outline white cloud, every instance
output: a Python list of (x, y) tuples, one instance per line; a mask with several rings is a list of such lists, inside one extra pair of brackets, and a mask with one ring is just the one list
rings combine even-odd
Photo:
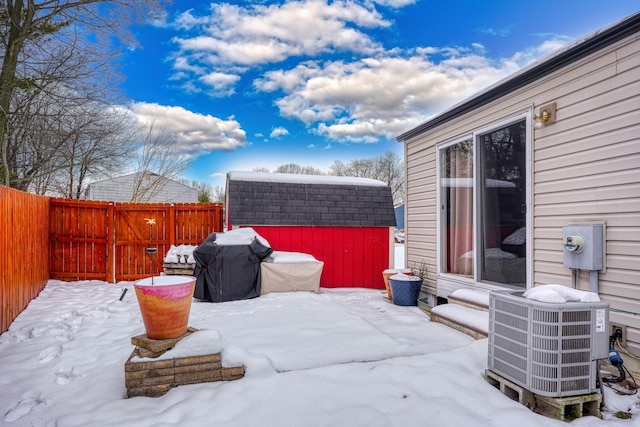
[[(234, 66), (252, 67), (263, 64), (280, 62), (292, 57), (313, 57), (330, 52), (354, 52), (360, 55), (369, 55), (382, 51), (382, 46), (359, 29), (387, 27), (391, 24), (379, 14), (372, 5), (363, 5), (350, 1), (336, 1), (329, 3), (322, 0), (302, 0), (269, 5), (254, 5), (245, 8), (225, 3), (212, 3), (208, 16), (195, 16), (191, 10), (183, 13), (174, 20), (173, 27), (185, 32), (173, 40), (179, 47), (179, 51), (173, 57), (175, 71), (189, 72), (197, 76), (220, 72)], [(223, 94), (230, 92), (226, 85), (222, 90)], [(407, 4), (398, 1), (389, 3)]]
[(205, 25), (209, 22), (207, 17), (197, 17), (192, 14), (192, 9), (189, 9), (181, 14), (170, 24), (177, 28), (186, 30), (203, 25)]
[(289, 132), (286, 128), (282, 127), (275, 127), (270, 134), (270, 138), (277, 138), (281, 136), (287, 135), (290, 133)]
[(186, 77), (192, 74), (199, 75), (205, 74), (207, 70), (207, 67), (198, 66), (194, 65), (188, 61), (188, 58), (184, 57), (177, 56), (173, 58), (173, 68), (175, 71), (173, 78), (181, 78)]
[[(211, 3), (208, 14), (200, 16), (190, 10), (179, 15), (171, 24), (182, 33), (174, 39), (180, 49), (172, 57), (175, 73), (173, 78), (182, 82), (183, 89), (190, 93), (203, 92), (216, 97), (232, 95), (244, 73), (253, 68), (261, 72), (266, 65), (272, 68), (253, 81), (254, 90), (264, 93), (276, 93), (278, 97), (274, 102), (281, 116), (303, 122), (311, 131), (331, 141), (375, 142), (382, 138), (392, 138), (516, 71), (536, 59), (557, 49), (568, 40), (548, 34), (540, 45), (515, 54), (510, 58), (492, 59), (483, 45), (475, 43), (468, 46), (418, 47), (408, 50), (386, 48), (365, 33), (369, 29), (385, 28), (391, 25), (375, 8), (375, 4), (398, 8), (411, 4), (415, 0), (395, 0), (349, 1), (300, 0), (273, 4), (255, 4), (244, 7), (223, 3)], [(289, 69), (274, 69), (273, 65), (295, 57), (303, 61)], [(331, 60), (331, 54), (349, 52), (354, 59)], [(485, 32), (503, 36), (510, 28), (498, 30), (484, 28)], [(275, 128), (270, 138), (281, 136)]]
[(509, 25), (501, 28), (483, 27), (478, 30), (477, 31), (481, 33), (500, 37), (506, 37), (510, 35), (513, 27), (515, 27), (513, 25)]
[(451, 48), (441, 49), (426, 47), (402, 55), (370, 57), (351, 63), (341, 61), (327, 62), (306, 62), (288, 70), (276, 70), (265, 73), (263, 77), (254, 81), (257, 90), (266, 92), (281, 91), (285, 94), (275, 101), (282, 116), (299, 120), (311, 127), (317, 133), (331, 140), (358, 142), (375, 142), (382, 138), (392, 138), (456, 103), (476, 93), (517, 70), (558, 45), (551, 42), (546, 42), (537, 47), (501, 60), (493, 60), (487, 57), (483, 45), (474, 44), (469, 48)]
[(213, 93), (217, 96), (227, 96), (233, 94), (235, 90), (234, 86), (237, 81), (240, 80), (240, 76), (236, 75), (217, 72), (212, 72), (200, 77), (199, 80), (209, 87), (213, 89)]
[(545, 40), (538, 46), (527, 50), (525, 53), (528, 57), (538, 57), (549, 54), (562, 48), (568, 44), (572, 40), (568, 37), (556, 36), (555, 37)]
[(377, 4), (394, 8), (399, 8), (412, 4), (416, 3), (418, 0), (375, 0), (373, 1)]
[(238, 122), (230, 118), (226, 120), (209, 115), (198, 114), (178, 106), (166, 106), (153, 103), (138, 102), (130, 105), (129, 109), (141, 123), (149, 125), (153, 123), (154, 129), (159, 130), (164, 129), (174, 135), (176, 139), (178, 151), (183, 154), (187, 154), (195, 156), (218, 150), (230, 151), (248, 145), (246, 134)]

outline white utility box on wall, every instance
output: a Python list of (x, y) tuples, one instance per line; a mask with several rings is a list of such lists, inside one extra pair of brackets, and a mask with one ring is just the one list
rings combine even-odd
[(563, 226), (563, 265), (568, 268), (574, 269), (594, 271), (604, 269), (604, 224), (571, 224)]

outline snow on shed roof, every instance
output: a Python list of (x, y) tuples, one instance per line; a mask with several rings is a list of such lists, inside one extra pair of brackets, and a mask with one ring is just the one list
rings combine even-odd
[(230, 180), (270, 182), (289, 183), (314, 184), (352, 185), (386, 186), (385, 182), (367, 178), (340, 176), (318, 175), (309, 175), (281, 173), (259, 172), (233, 171), (227, 173)]

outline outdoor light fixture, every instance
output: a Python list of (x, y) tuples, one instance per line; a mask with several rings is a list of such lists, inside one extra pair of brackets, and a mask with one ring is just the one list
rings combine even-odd
[(547, 105), (540, 107), (535, 114), (534, 121), (534, 129), (541, 129), (550, 124), (555, 123), (556, 115), (556, 103), (552, 103)]

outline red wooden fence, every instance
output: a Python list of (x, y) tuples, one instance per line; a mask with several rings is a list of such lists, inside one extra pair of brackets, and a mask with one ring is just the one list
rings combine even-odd
[[(153, 264), (154, 274), (162, 270), (162, 257), (172, 245), (189, 244), (198, 245), (212, 232), (223, 231), (223, 205), (194, 203), (172, 204), (132, 204), (49, 198), (19, 191), (0, 185), (0, 329), (0, 333), (5, 332), (13, 321), (39, 293), (50, 279), (71, 280), (100, 280), (111, 282), (136, 279), (148, 276), (151, 272), (151, 259), (144, 249), (150, 245), (158, 248)], [(154, 218), (157, 224), (150, 230), (144, 218)]]
[(0, 321), (0, 333), (5, 332), (11, 323), (29, 303), (44, 287), (49, 277), (48, 250), (49, 228), (49, 198), (19, 191), (0, 185), (0, 302), (1, 306)]
[[(198, 245), (212, 232), (223, 231), (223, 205), (210, 203), (142, 204), (87, 201), (62, 199), (52, 199), (50, 221), (50, 278), (64, 280), (100, 280), (111, 282), (136, 280), (162, 271), (162, 259), (172, 245), (188, 244)], [(157, 253), (152, 256), (146, 253), (146, 247), (157, 247)], [(155, 225), (148, 226), (147, 218), (155, 219)]]

